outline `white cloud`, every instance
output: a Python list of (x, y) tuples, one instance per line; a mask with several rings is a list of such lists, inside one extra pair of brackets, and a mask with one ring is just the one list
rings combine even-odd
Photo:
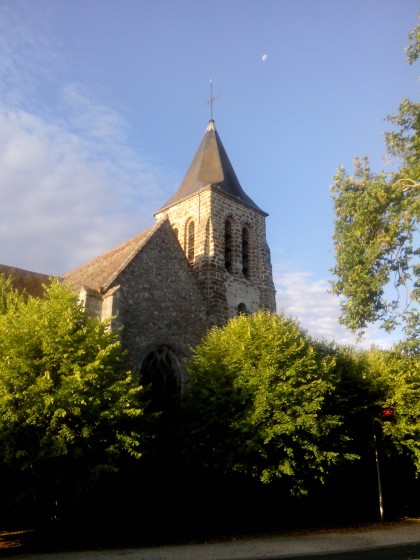
[(278, 263), (273, 263), (273, 270), (274, 280), (277, 292), (276, 297), (278, 312), (282, 311), (287, 315), (297, 320), (301, 326), (312, 336), (318, 339), (334, 341), (340, 344), (368, 348), (372, 345), (385, 348), (390, 346), (398, 340), (394, 337), (388, 336), (373, 326), (367, 330), (363, 341), (358, 342), (357, 337), (339, 323), (340, 306), (338, 297), (329, 292), (330, 285), (326, 279), (318, 280), (314, 279), (311, 273), (307, 272), (288, 270)]
[(65, 86), (61, 92), (61, 97), (67, 126), (73, 126), (77, 131), (81, 131), (86, 138), (107, 144), (111, 141), (116, 144), (120, 142), (124, 141), (128, 127), (127, 124), (116, 111), (111, 109), (105, 105), (91, 99), (89, 92), (79, 84), (73, 83)]
[[(60, 274), (143, 230), (153, 222), (152, 214), (165, 198), (160, 172), (123, 143), (124, 119), (110, 110), (108, 125), (93, 139), (81, 129), (77, 134), (62, 124), (19, 110), (0, 107), (0, 194), (2, 202), (0, 206), (0, 262), (50, 274)], [(97, 106), (87, 104), (85, 116), (92, 115), (90, 124), (98, 118)], [(111, 142), (116, 128), (120, 131), (119, 141)], [(106, 117), (106, 107), (99, 106), (99, 114)]]
[(0, 6), (0, 263), (50, 274), (61, 274), (140, 232), (154, 222), (152, 215), (170, 195), (162, 185), (173, 186), (155, 165), (128, 144), (129, 126), (122, 114), (96, 99), (95, 94), (83, 85), (75, 83), (70, 69), (72, 62), (60, 47), (60, 39), (55, 34), (51, 19), (26, 3), (23, 11), (20, 0)]

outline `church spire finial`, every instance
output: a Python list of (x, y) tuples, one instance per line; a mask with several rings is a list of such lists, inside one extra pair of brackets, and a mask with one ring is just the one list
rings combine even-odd
[(209, 105), (210, 105), (210, 121), (213, 121), (213, 105), (216, 98), (220, 96), (220, 94), (216, 96), (213, 96), (213, 81), (214, 80), (210, 79), (210, 97), (206, 104)]

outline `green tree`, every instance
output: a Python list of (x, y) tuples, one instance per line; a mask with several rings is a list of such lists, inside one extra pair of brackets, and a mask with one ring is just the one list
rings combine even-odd
[(384, 378), (384, 385), (387, 389), (383, 407), (387, 414), (383, 415), (381, 423), (385, 440), (401, 454), (408, 456), (417, 473), (420, 474), (420, 364), (418, 352), (413, 351), (413, 347), (401, 344), (384, 353), (384, 366), (382, 370)]
[[(390, 331), (401, 324), (408, 338), (415, 339), (420, 333), (418, 305), (420, 301), (420, 266), (418, 262), (419, 249), (416, 245), (420, 212), (420, 104), (404, 99), (400, 105), (397, 116), (387, 116), (394, 128), (385, 134), (387, 152), (398, 166), (396, 171), (376, 173), (372, 172), (367, 158), (354, 160), (355, 167), (353, 175), (349, 176), (343, 167), (339, 168), (331, 188), (336, 217), (334, 239), (336, 262), (332, 271), (336, 278), (332, 283), (332, 292), (344, 298), (341, 304), (341, 322), (355, 332), (359, 331), (361, 335), (369, 324), (378, 321), (385, 330)], [(412, 44), (406, 49), (410, 64), (417, 60), (420, 50), (419, 24), (409, 35)], [(394, 295), (389, 296), (391, 284), (395, 287)]]
[(384, 351), (374, 348), (367, 350), (362, 350), (330, 343), (324, 347), (329, 356), (334, 358), (334, 377), (335, 389), (330, 405), (332, 410), (345, 419), (345, 429), (348, 436), (348, 448), (359, 455), (358, 447), (360, 439), (365, 438), (367, 428), (371, 423), (372, 415), (376, 415), (378, 410), (382, 408), (387, 397), (388, 386), (385, 382), (383, 373)]
[(57, 280), (53, 280), (45, 289), (43, 299), (18, 294), (12, 287), (11, 281), (3, 276), (0, 280), (0, 458), (3, 483), (8, 477), (21, 487), (15, 489), (15, 494), (30, 494), (42, 506), (50, 505), (42, 502), (60, 499), (66, 490), (68, 496), (75, 496), (85, 484), (94, 482), (102, 473), (117, 469), (123, 457), (140, 458), (143, 434), (139, 428), (142, 413), (140, 403), (141, 387), (136, 386), (126, 364), (124, 355), (117, 334), (112, 333), (107, 323), (89, 317), (81, 307), (75, 294)]
[(279, 480), (286, 482), (293, 493), (305, 493), (309, 484), (315, 480), (323, 480), (331, 465), (353, 457), (343, 450), (346, 437), (342, 428), (342, 418), (333, 411), (331, 401), (335, 386), (335, 362), (322, 345), (314, 345), (297, 323), (283, 315), (277, 315), (267, 312), (260, 312), (250, 316), (242, 315), (233, 319), (224, 328), (214, 328), (196, 349), (189, 368), (190, 380), (186, 400), (186, 405), (192, 419), (186, 435), (190, 454), (211, 470), (226, 473), (238, 472), (267, 484)]

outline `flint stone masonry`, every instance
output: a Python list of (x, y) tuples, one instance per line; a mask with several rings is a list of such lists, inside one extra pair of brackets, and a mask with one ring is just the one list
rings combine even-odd
[(144, 358), (157, 347), (170, 346), (180, 361), (181, 371), (184, 372), (183, 364), (190, 355), (192, 349), (205, 334), (209, 326), (205, 306), (191, 269), (173, 232), (168, 223), (164, 222), (140, 253), (129, 264), (115, 282), (119, 283), (118, 323), (122, 325), (122, 342), (129, 351), (130, 360), (134, 365), (134, 369), (138, 371)]
[[(91, 314), (103, 319), (112, 316), (112, 328), (116, 330), (121, 328), (121, 340), (128, 353), (129, 361), (135, 375), (139, 372), (144, 358), (159, 347), (169, 347), (177, 357), (181, 380), (185, 382), (185, 363), (191, 354), (191, 350), (206, 333), (210, 325), (203, 299), (192, 270), (168, 220), (163, 220), (152, 228), (152, 232), (139, 242), (135, 239), (130, 242), (135, 252), (107, 286), (79, 287), (80, 279), (89, 276), (76, 270), (65, 275), (64, 280), (80, 291), (79, 296), (85, 307)], [(105, 267), (110, 259), (106, 254), (98, 258)], [(117, 252), (122, 254), (127, 250), (124, 244), (111, 255), (115, 258)], [(98, 275), (101, 267), (98, 262), (95, 266)], [(97, 274), (90, 279), (97, 278)]]
[[(167, 215), (172, 227), (178, 232), (178, 239), (185, 253), (188, 253), (188, 226), (192, 220), (195, 226), (193, 269), (197, 277), (213, 323), (221, 326), (238, 313), (238, 306), (244, 304), (249, 313), (264, 309), (276, 312), (275, 294), (269, 248), (266, 241), (265, 214), (235, 199), (212, 186), (208, 186), (189, 198), (155, 215), (157, 221)], [(232, 266), (230, 274), (225, 268), (225, 225), (228, 218), (232, 225)], [(243, 273), (242, 250), (242, 229), (247, 228), (249, 237), (248, 244), (248, 274), (246, 279)]]

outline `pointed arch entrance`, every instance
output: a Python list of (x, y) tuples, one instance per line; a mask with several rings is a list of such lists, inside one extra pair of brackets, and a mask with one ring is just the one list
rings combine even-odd
[(141, 377), (143, 385), (147, 388), (149, 392), (151, 409), (155, 411), (161, 411), (168, 412), (173, 411), (178, 407), (181, 388), (181, 378), (177, 360), (173, 351), (170, 347), (162, 345), (157, 348), (148, 354), (143, 361), (141, 369)]

